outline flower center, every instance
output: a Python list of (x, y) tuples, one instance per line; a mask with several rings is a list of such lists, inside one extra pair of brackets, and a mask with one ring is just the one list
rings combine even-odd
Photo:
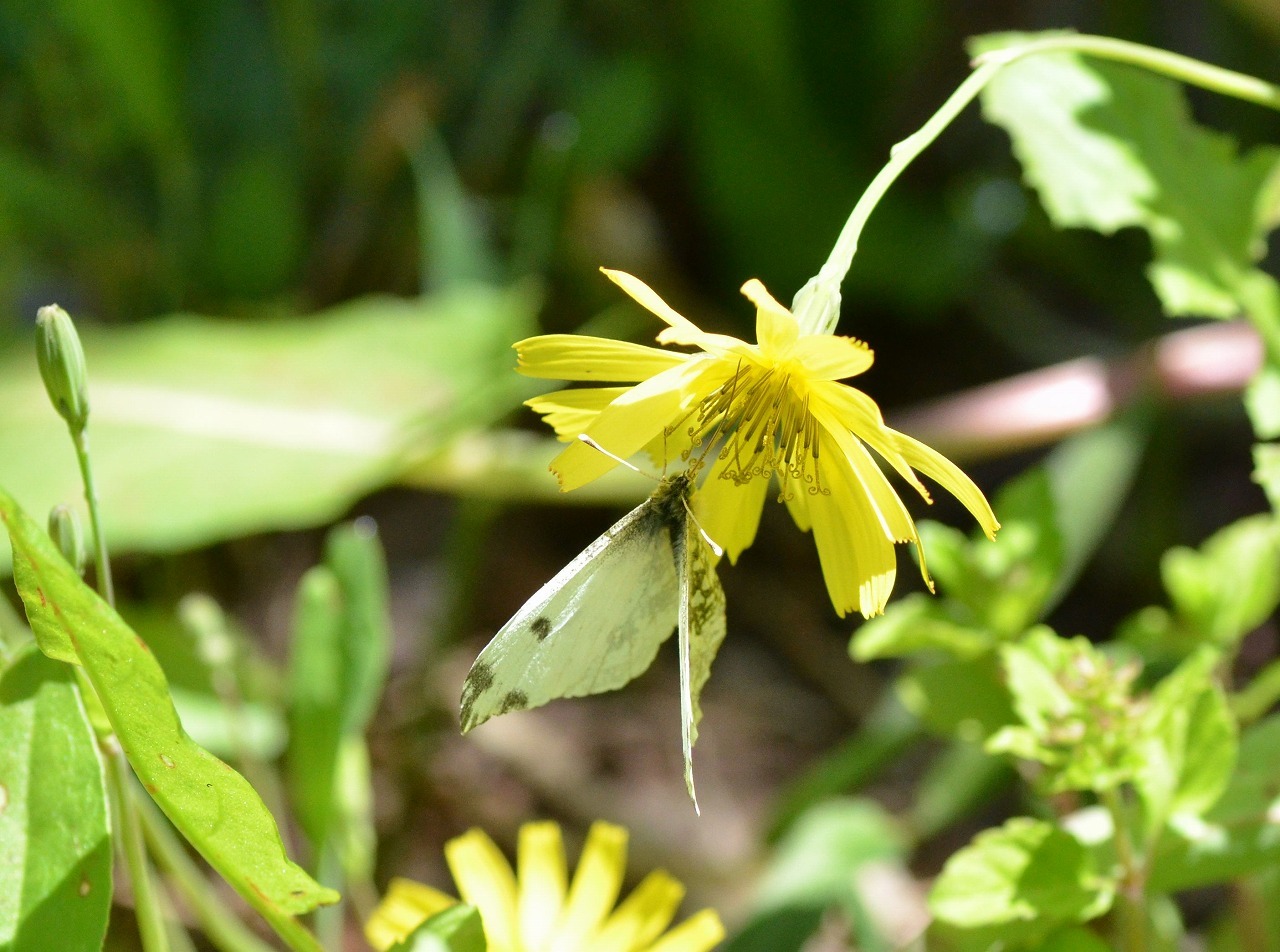
[(718, 457), (729, 462), (720, 470), (720, 477), (742, 485), (757, 477), (768, 479), (776, 473), (783, 483), (783, 497), (790, 493), (792, 482), (799, 482), (810, 495), (829, 493), (818, 477), (819, 427), (809, 408), (809, 394), (795, 385), (795, 379), (786, 364), (764, 366), (742, 361), (729, 379), (701, 401), (693, 412), (689, 432), (693, 447), (721, 442)]

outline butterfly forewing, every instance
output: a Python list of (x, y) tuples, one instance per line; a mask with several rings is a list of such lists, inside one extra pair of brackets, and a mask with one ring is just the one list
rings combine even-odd
[(677, 566), (672, 540), (683, 535), (683, 522), (673, 531), (673, 512), (683, 508), (688, 482), (682, 475), (665, 480), (651, 497), (612, 526), (541, 589), (507, 622), (477, 659), (464, 684), (461, 706), (462, 729), (467, 731), (495, 715), (536, 707), (556, 698), (582, 696), (619, 688), (645, 671), (676, 626), (674, 608), (678, 599)]

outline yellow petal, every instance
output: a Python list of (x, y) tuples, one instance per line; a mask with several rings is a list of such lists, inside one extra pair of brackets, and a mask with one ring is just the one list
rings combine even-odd
[(562, 920), (552, 944), (553, 949), (592, 949), (589, 940), (597, 931), (616, 902), (619, 894), (625, 869), (628, 833), (626, 829), (597, 820), (590, 829), (569, 892)]
[(517, 370), (527, 376), (547, 379), (587, 381), (639, 382), (690, 359), (688, 355), (628, 342), (571, 334), (552, 334), (528, 338), (513, 345), (517, 352)]
[(756, 336), (761, 350), (768, 359), (781, 360), (788, 356), (799, 335), (798, 323), (790, 312), (773, 298), (761, 281), (753, 278), (742, 285), (741, 292), (757, 307)]
[(660, 935), (674, 917), (685, 892), (683, 885), (663, 871), (655, 871), (647, 876), (613, 913), (591, 945), (591, 952), (633, 952), (644, 949)]
[(473, 829), (445, 844), (445, 857), (463, 900), (479, 909), (491, 952), (514, 952), (519, 949), (516, 878), (507, 860), (486, 833), (479, 829)]
[(816, 380), (838, 380), (858, 375), (870, 368), (874, 361), (874, 353), (866, 344), (853, 338), (824, 335), (804, 335), (796, 341), (791, 353), (792, 357), (801, 362), (810, 378)]
[(518, 850), (519, 910), (520, 931), (524, 952), (540, 952), (545, 948), (556, 927), (562, 911), (567, 887), (567, 870), (564, 849), (559, 826), (553, 822), (525, 823), (520, 829)]
[(743, 342), (730, 336), (704, 333), (693, 323), (673, 309), (655, 292), (639, 279), (622, 271), (601, 268), (602, 272), (636, 301), (670, 326), (656, 337), (660, 343), (696, 346), (710, 353), (720, 353), (730, 348), (746, 346)]
[(457, 900), (428, 886), (407, 879), (397, 878), (392, 880), (383, 898), (365, 925), (365, 935), (371, 946), (381, 952), (400, 942), (424, 921), (439, 912), (456, 904)]
[[(654, 441), (663, 439), (666, 428), (680, 422), (689, 405), (718, 386), (729, 372), (720, 361), (702, 355), (633, 387), (601, 411), (585, 433), (609, 452), (625, 460)], [(617, 465), (615, 460), (582, 442), (572, 443), (551, 462), (551, 469), (557, 476), (562, 492), (578, 488), (608, 472)], [(687, 445), (687, 439), (672, 433), (675, 445)]]
[(578, 435), (586, 431), (601, 411), (615, 399), (628, 391), (629, 387), (590, 387), (556, 391), (525, 401), (525, 405), (541, 415), (545, 423), (554, 429), (560, 440), (576, 439)]
[(692, 501), (692, 506), (699, 525), (705, 533), (725, 551), (731, 562), (736, 562), (741, 552), (751, 545), (757, 532), (765, 498), (771, 482), (771, 478), (759, 476), (742, 483), (721, 477), (724, 469), (735, 461), (730, 457), (715, 460)]
[(855, 388), (839, 383), (824, 381), (813, 384), (811, 390), (813, 407), (824, 404), (834, 416), (858, 438), (888, 462), (899, 475), (911, 485), (926, 501), (931, 501), (928, 491), (916, 476), (901, 453), (895, 432), (885, 425), (878, 406), (873, 399)]
[(866, 617), (880, 613), (886, 604), (896, 578), (896, 557), (893, 545), (882, 529), (880, 520), (847, 461), (832, 443), (824, 442), (818, 464), (822, 491), (809, 496), (808, 503), (814, 537), (828, 590), (834, 607), (841, 617), (856, 608)]
[(909, 464), (925, 475), (933, 479), (959, 500), (974, 517), (989, 538), (993, 538), (1000, 525), (983, 493), (961, 469), (941, 454), (924, 444), (900, 432), (890, 430), (902, 454)]
[(690, 917), (643, 952), (709, 952), (725, 937), (725, 930), (717, 914), (712, 910), (706, 909)]

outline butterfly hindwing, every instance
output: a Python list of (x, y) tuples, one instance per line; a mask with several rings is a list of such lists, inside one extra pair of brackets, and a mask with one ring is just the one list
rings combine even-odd
[(693, 519), (687, 515), (681, 530), (683, 542), (678, 546), (684, 564), (678, 580), (680, 601), (678, 622), (680, 663), (682, 739), (686, 788), (697, 810), (697, 803), (692, 771), (692, 749), (697, 737), (697, 725), (701, 717), (700, 694), (709, 677), (711, 664), (726, 634), (726, 599), (718, 578), (711, 550)]
[(682, 475), (664, 481), (650, 498), (622, 518), (549, 581), (507, 622), (478, 657), (463, 687), (460, 718), (464, 732), (499, 714), (536, 707), (556, 698), (582, 696), (619, 688), (645, 671), (676, 626), (673, 609), (678, 599), (677, 569), (671, 527), (673, 498), (681, 508), (688, 481)]

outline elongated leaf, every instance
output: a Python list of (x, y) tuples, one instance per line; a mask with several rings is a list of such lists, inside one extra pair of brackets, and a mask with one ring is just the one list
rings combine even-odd
[[(1148, 274), (1167, 314), (1230, 317), (1259, 308), (1274, 309), (1275, 282), (1255, 265), (1265, 251), (1262, 238), (1273, 224), (1261, 200), (1280, 169), (1280, 150), (1263, 145), (1241, 155), (1230, 138), (1194, 123), (1179, 85), (1132, 67), (1107, 63), (1071, 53), (1043, 53), (1016, 62), (1001, 71), (982, 92), (983, 115), (1009, 132), (1027, 182), (1036, 189), (1047, 212), (1058, 227), (1086, 227), (1108, 234), (1125, 227), (1141, 227), (1150, 235), (1154, 254)], [(989, 49), (1029, 38), (1018, 34), (980, 38), (974, 48)]]
[[(461, 430), (485, 426), (515, 406), (529, 384), (511, 372), (510, 342), (528, 331), (536, 301), (529, 293), (472, 287), (420, 301), (365, 300), (310, 317), (251, 324), (179, 315), (141, 326), (84, 332), (92, 403), (89, 430), (110, 550), (173, 551), (254, 532), (307, 526), (336, 519), (359, 497), (395, 479), (406, 455), (427, 455)], [(44, 513), (56, 503), (81, 499), (76, 465), (62, 423), (47, 404), (29, 340), (0, 342), (0, 481), (29, 512)]]
[(38, 653), (31, 645), (0, 674), (0, 949), (4, 952), (42, 952), (57, 935), (57, 948), (66, 952), (96, 952), (102, 945), (111, 903), (111, 847), (105, 784), (93, 734), (81, 705), (71, 669)]
[(290, 918), (337, 899), (336, 894), (319, 886), (285, 855), (276, 823), (250, 785), (234, 770), (195, 744), (183, 730), (170, 699), (164, 674), (148, 649), (120, 617), (70, 569), (42, 529), (17, 507), (12, 498), (0, 490), (0, 518), (6, 525), (14, 552), (15, 580), (39, 645), (47, 655), (82, 666), (130, 762), (144, 786), (174, 824), (246, 900), (277, 928), (294, 929)]
[(456, 904), (430, 917), (401, 942), (394, 946), (390, 952), (486, 952), (487, 945), (479, 912), (475, 907), (464, 904)]

